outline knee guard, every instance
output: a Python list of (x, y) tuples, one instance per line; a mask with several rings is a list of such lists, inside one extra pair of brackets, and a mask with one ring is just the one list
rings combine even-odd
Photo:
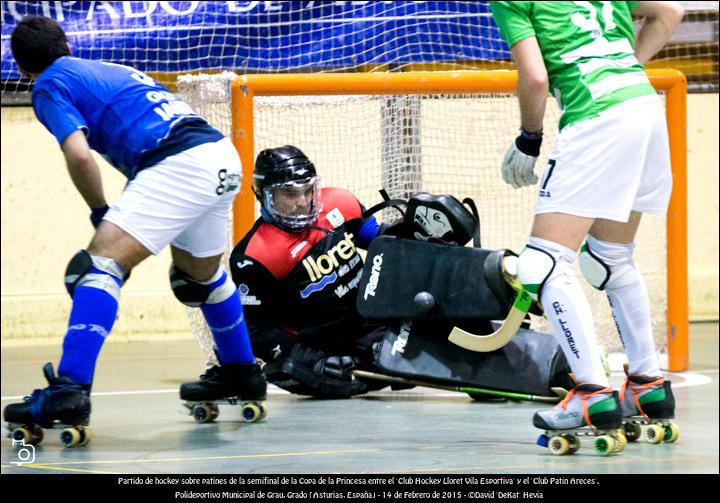
[(236, 288), (229, 276), (221, 265), (216, 272), (208, 281), (200, 282), (193, 279), (185, 273), (171, 264), (170, 269), (170, 281), (172, 290), (177, 299), (182, 303), (190, 307), (198, 307), (204, 304), (214, 304), (221, 303), (235, 293)]
[(635, 244), (622, 244), (605, 242), (588, 235), (586, 243), (582, 246), (579, 256), (580, 269), (587, 281), (596, 289), (601, 290), (616, 288), (634, 283), (637, 279), (638, 271), (632, 257)]
[(517, 266), (518, 279), (534, 301), (539, 302), (544, 284), (554, 271), (556, 266), (556, 258), (549, 251), (528, 243), (519, 256)]
[(118, 262), (110, 258), (90, 255), (86, 250), (80, 250), (70, 261), (66, 269), (64, 280), (66, 288), (72, 298), (75, 290), (79, 286), (89, 286), (105, 291), (111, 295), (117, 300), (119, 299), (120, 288), (123, 283), (125, 275), (123, 269)]

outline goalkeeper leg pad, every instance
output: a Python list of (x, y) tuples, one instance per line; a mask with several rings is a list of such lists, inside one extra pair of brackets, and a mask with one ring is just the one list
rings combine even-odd
[[(492, 250), (440, 244), (381, 236), (373, 241), (368, 250), (366, 262), (366, 272), (362, 275), (358, 289), (357, 308), (362, 317), (372, 320), (405, 320), (409, 319), (446, 320), (468, 319), (477, 320), (503, 319), (513, 303), (514, 291), (504, 282), (501, 266), (505, 250)], [(424, 292), (429, 293), (433, 300), (429, 309), (426, 304), (418, 302), (417, 295)]]

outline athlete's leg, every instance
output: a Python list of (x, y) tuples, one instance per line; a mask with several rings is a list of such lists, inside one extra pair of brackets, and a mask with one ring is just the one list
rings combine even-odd
[(642, 213), (633, 211), (628, 223), (597, 219), (591, 230), (581, 254), (582, 271), (593, 286), (605, 290), (628, 361), (626, 369), (627, 379), (621, 390), (621, 396), (625, 416), (644, 415), (650, 418), (668, 419), (674, 416), (674, 399), (669, 381), (665, 381), (660, 370), (654, 341), (648, 292), (642, 277), (633, 259), (634, 240)]
[(598, 261), (606, 267), (607, 274), (602, 286), (595, 284), (594, 286), (603, 288), (606, 292), (619, 334), (627, 355), (630, 374), (656, 376), (660, 375), (652, 329), (648, 292), (642, 277), (633, 259), (634, 239), (641, 217), (641, 212), (632, 212), (629, 222), (625, 223), (598, 219), (591, 229), (586, 245), (583, 249), (583, 271), (591, 282), (595, 281), (587, 265), (590, 260)]
[(533, 419), (534, 426), (547, 430), (575, 428), (590, 424), (600, 428), (617, 428), (620, 424), (620, 409), (616, 393), (610, 387), (601, 362), (590, 306), (579, 284), (575, 271), (576, 251), (593, 223), (593, 219), (558, 213), (536, 214), (531, 237), (518, 262), (518, 277), (528, 291), (539, 299), (553, 328), (553, 332), (565, 355), (573, 372), (577, 386), (561, 404), (554, 408), (537, 412)]
[(66, 335), (63, 344), (63, 352), (58, 371), (59, 377), (68, 377), (81, 384), (91, 384), (97, 359), (105, 339), (111, 330), (117, 315), (121, 286), (133, 267), (149, 256), (150, 252), (132, 236), (119, 227), (105, 220), (98, 228), (87, 250), (78, 253), (68, 267), (66, 279), (73, 301)]
[[(174, 292), (182, 302), (200, 308), (205, 317), (214, 339), (219, 359), (223, 364), (232, 363), (254, 363), (255, 359), (252, 351), (239, 293), (224, 267), (219, 266), (222, 255), (200, 258), (194, 257), (187, 251), (171, 246), (174, 270), (171, 274), (171, 280)], [(193, 289), (198, 292), (193, 294)]]
[(578, 382), (607, 386), (608, 382), (601, 363), (590, 306), (580, 286), (575, 272), (576, 252), (593, 223), (593, 219), (558, 213), (545, 213), (536, 215), (529, 244), (519, 257), (518, 272), (519, 278), (531, 294), (536, 294), (553, 328), (553, 332), (565, 355)]
[(55, 420), (68, 425), (88, 425), (90, 414), (90, 391), (97, 359), (105, 339), (111, 330), (117, 314), (121, 286), (132, 268), (146, 258), (150, 253), (142, 244), (119, 227), (109, 222), (102, 222), (87, 249), (82, 250), (73, 257), (68, 265), (65, 278), (66, 287), (72, 298), (72, 305), (67, 332), (64, 338), (62, 355), (56, 377), (51, 363), (46, 364), (43, 369), (49, 387), (34, 391), (31, 397), (21, 403), (9, 404), (4, 411), (4, 419), (10, 423), (23, 425), (33, 423), (49, 429)]

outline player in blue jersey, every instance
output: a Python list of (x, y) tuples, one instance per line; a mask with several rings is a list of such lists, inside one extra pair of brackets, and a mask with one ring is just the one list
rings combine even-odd
[[(68, 264), (64, 282), (73, 301), (57, 377), (49, 364), (44, 369), (50, 385), (19, 404), (8, 405), (4, 411), (5, 420), (12, 424), (32, 424), (47, 428), (59, 423), (85, 426), (89, 422), (90, 404), (89, 396), (95, 365), (103, 342), (111, 330), (117, 314), (121, 288), (133, 267), (170, 244), (173, 262), (170, 271), (170, 283), (175, 296), (187, 306), (200, 307), (212, 331), (221, 365), (212, 376), (194, 387), (198, 399), (212, 400), (235, 395), (244, 400), (264, 400), (267, 385), (251, 349), (239, 294), (220, 261), (227, 244), (228, 209), (239, 188), (241, 173), (239, 157), (230, 141), (155, 80), (131, 67), (72, 58), (65, 34), (56, 22), (46, 17), (25, 17), (13, 31), (10, 48), (22, 74), (35, 81), (32, 97), (33, 108), (40, 122), (55, 136), (64, 155), (71, 179), (91, 210), (90, 220), (97, 230), (86, 249), (79, 251)], [(96, 150), (129, 179), (124, 192), (109, 208), (106, 202), (98, 168), (90, 152)]]

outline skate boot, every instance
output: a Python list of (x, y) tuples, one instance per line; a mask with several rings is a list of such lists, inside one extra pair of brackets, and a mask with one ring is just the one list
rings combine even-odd
[(623, 409), (623, 426), (627, 440), (632, 442), (643, 439), (653, 444), (657, 444), (661, 442), (674, 443), (679, 437), (679, 427), (668, 420), (674, 418), (675, 402), (671, 387), (671, 383), (662, 377), (653, 377), (628, 374), (628, 368), (625, 364), (625, 370), (627, 378), (621, 389), (620, 396)]
[(546, 431), (538, 439), (537, 444), (543, 447), (548, 447), (554, 455), (574, 454), (580, 447), (580, 436), (594, 436), (594, 451), (602, 455), (608, 455), (621, 452), (627, 443), (621, 428), (622, 413), (617, 392), (608, 387), (589, 384), (580, 384), (571, 389), (562, 401), (552, 409), (538, 412), (533, 416), (533, 425)]
[(82, 385), (67, 377), (56, 377), (51, 363), (47, 363), (42, 369), (49, 386), (42, 389), (37, 389), (21, 403), (10, 404), (5, 407), (3, 414), (14, 445), (38, 445), (43, 439), (43, 429), (62, 429), (60, 437), (62, 443), (67, 447), (84, 446), (90, 441), (89, 421), (91, 409), (90, 398), (90, 385)]
[(180, 388), (180, 397), (187, 412), (199, 423), (213, 422), (219, 415), (218, 404), (224, 403), (232, 405), (240, 405), (243, 418), (245, 422), (255, 422), (264, 418), (267, 412), (263, 402), (266, 398), (267, 382), (264, 374), (258, 364), (231, 363), (218, 366), (212, 366), (201, 376), (199, 381), (183, 383)]

